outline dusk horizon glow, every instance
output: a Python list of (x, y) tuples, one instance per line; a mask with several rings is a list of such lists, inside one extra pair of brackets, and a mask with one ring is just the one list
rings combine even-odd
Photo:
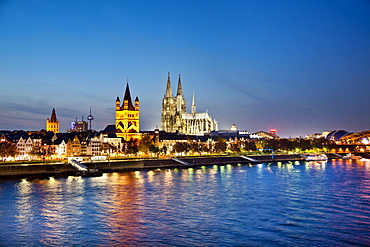
[(127, 76), (133, 100), (137, 95), (140, 101), (140, 130), (153, 130), (156, 126), (160, 127), (162, 100), (166, 89), (167, 75), (170, 71), (173, 94), (176, 93), (178, 74), (181, 74), (182, 88), (190, 112), (192, 94), (195, 93), (197, 112), (207, 112), (218, 121), (220, 130), (230, 129), (233, 123), (241, 130), (252, 132), (275, 130), (279, 137), (298, 137), (320, 132), (341, 129), (351, 132), (368, 130), (370, 119), (369, 107), (370, 75), (370, 2), (365, 0), (349, 1), (164, 1), (157, 2), (143, 1), (46, 1), (6, 0), (0, 2), (0, 130), (45, 130), (45, 121), (55, 108), (61, 132), (66, 132), (71, 121), (86, 119), (92, 106), (92, 129), (102, 130), (108, 125), (115, 124), (115, 101), (117, 97), (123, 98)]

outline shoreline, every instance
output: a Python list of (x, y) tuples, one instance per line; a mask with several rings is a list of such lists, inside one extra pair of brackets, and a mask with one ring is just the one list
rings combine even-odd
[[(235, 164), (257, 164), (266, 162), (303, 161), (306, 159), (298, 154), (279, 154), (277, 155), (259, 155), (237, 156), (208, 156), (204, 157), (200, 156), (194, 157), (177, 157), (162, 159), (149, 159), (98, 161), (92, 162), (81, 162), (90, 169), (96, 170), (102, 173), (125, 172), (141, 170), (149, 170), (167, 168), (165, 169), (178, 168), (183, 168), (218, 165)], [(55, 177), (78, 176), (82, 173), (74, 167), (67, 163), (54, 163), (50, 164), (46, 163), (35, 163), (31, 164), (0, 165), (0, 179), (13, 178), (42, 178)], [(338, 158), (333, 155), (327, 154), (329, 159)]]

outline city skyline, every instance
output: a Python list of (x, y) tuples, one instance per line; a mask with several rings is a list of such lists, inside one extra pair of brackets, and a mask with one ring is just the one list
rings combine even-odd
[(91, 104), (94, 118), (92, 129), (100, 130), (115, 122), (115, 100), (118, 95), (122, 99), (128, 77), (133, 99), (137, 95), (140, 100), (140, 130), (151, 130), (160, 125), (162, 99), (166, 89), (167, 73), (171, 73), (173, 83), (181, 73), (183, 91), (187, 102), (191, 102), (193, 91), (200, 112), (209, 110), (219, 123), (219, 129), (230, 129), (233, 122), (241, 130), (253, 132), (277, 129), (277, 135), (283, 137), (294, 137), (341, 128), (351, 132), (369, 129), (370, 114), (367, 110), (370, 106), (368, 93), (370, 88), (370, 3), (366, 1), (335, 1), (331, 2), (313, 1), (234, 1), (230, 3), (223, 1), (170, 1), (152, 2), (80, 1), (76, 2), (22, 1), (9, 1), (0, 3), (0, 119), (0, 129), (13, 129), (36, 130), (45, 128), (45, 121), (55, 107), (61, 133), (69, 128), (69, 124), (76, 119), (87, 118)]

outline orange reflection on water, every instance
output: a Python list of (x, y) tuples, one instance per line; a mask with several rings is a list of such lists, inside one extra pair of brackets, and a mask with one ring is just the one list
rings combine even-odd
[(167, 169), (166, 171), (165, 169), (164, 177), (164, 181), (165, 185), (169, 187), (172, 186), (173, 182), (173, 171), (169, 169)]
[(108, 175), (109, 180), (107, 180), (108, 192), (105, 203), (106, 217), (105, 221), (109, 228), (108, 231), (102, 232), (109, 244), (132, 241), (133, 242), (137, 241), (136, 235), (138, 234), (137, 229), (143, 226), (139, 225), (142, 221), (140, 215), (140, 208), (143, 206), (137, 192), (137, 186), (139, 186), (143, 179), (140, 174), (132, 172), (134, 173), (116, 173)]

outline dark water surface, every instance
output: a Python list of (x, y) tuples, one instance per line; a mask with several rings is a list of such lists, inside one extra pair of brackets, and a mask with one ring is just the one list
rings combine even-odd
[(130, 172), (106, 174), (102, 177), (88, 178), (75, 177), (25, 180), (0, 180), (0, 246), (198, 246), (347, 246), (370, 245), (370, 161), (349, 161), (339, 160), (325, 162), (265, 163), (253, 166), (245, 165), (234, 165), (152, 171)]

